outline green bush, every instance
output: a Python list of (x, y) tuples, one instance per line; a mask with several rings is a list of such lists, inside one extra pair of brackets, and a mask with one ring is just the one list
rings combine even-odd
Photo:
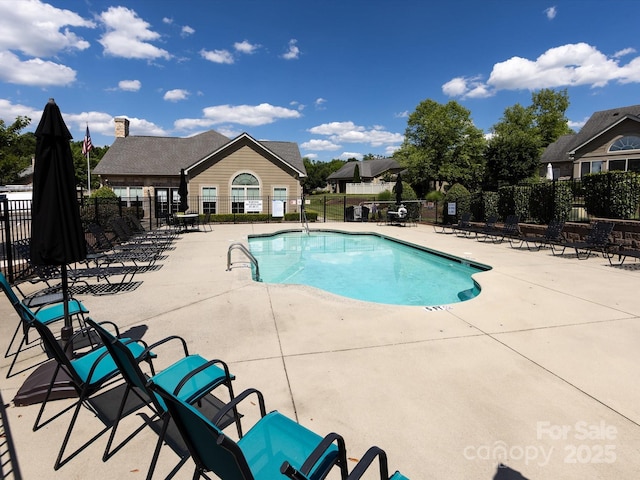
[(587, 175), (582, 178), (585, 195), (585, 204), (588, 214), (599, 217), (627, 219), (635, 217), (640, 203), (640, 174), (633, 172), (611, 171)]
[(90, 196), (89, 198), (94, 199), (92, 198), (109, 199), (116, 199), (118, 198), (114, 191), (111, 188), (104, 186), (98, 189), (93, 191)]
[[(463, 213), (471, 211), (471, 195), (467, 188), (461, 184), (457, 183), (450, 187), (445, 196), (444, 199), (445, 204), (443, 217), (444, 219), (444, 223), (457, 223), (458, 219)], [(448, 214), (447, 204), (456, 202), (456, 215), (453, 216)]]
[(392, 192), (389, 190), (384, 190), (377, 195), (377, 200), (380, 201), (391, 201), (392, 199)]
[(500, 195), (496, 192), (483, 192), (482, 198), (483, 216), (478, 218), (478, 220), (485, 220), (492, 216), (500, 217), (499, 206)]

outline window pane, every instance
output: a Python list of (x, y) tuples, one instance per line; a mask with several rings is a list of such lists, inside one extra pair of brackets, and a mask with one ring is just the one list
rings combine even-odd
[(593, 161), (595, 162), (591, 162), (591, 173), (599, 173), (603, 170), (603, 166), (604, 162), (602, 161)]
[(609, 161), (609, 171), (625, 171), (626, 169), (626, 159), (622, 160), (613, 160)]
[(276, 188), (278, 187), (274, 188), (274, 194), (273, 199), (275, 200), (279, 200), (286, 201), (287, 199), (287, 189), (285, 188)]
[(260, 190), (259, 188), (251, 187), (247, 187), (246, 191), (247, 193), (247, 197), (245, 198), (252, 199), (259, 199), (260, 197)]
[(581, 171), (580, 169), (581, 177), (586, 175), (590, 173), (590, 162), (583, 162), (579, 165), (581, 165)]
[(248, 173), (244, 173), (235, 177), (232, 183), (232, 185), (259, 185), (259, 183), (256, 177)]
[(629, 163), (628, 168), (629, 171), (638, 172), (640, 172), (640, 159), (629, 159)]

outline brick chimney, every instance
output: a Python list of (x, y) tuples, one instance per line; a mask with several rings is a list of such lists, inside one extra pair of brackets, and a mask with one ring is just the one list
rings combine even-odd
[(126, 118), (115, 118), (115, 138), (125, 138), (129, 136), (129, 127), (130, 121)]

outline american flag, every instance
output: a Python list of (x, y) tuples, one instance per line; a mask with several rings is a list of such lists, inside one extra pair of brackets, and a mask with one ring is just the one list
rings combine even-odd
[(89, 128), (88, 126), (87, 126), (85, 135), (82, 147), (82, 154), (85, 155), (93, 148), (90, 135)]

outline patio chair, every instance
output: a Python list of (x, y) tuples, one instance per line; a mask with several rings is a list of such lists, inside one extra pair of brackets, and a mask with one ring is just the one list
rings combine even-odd
[(471, 227), (470, 221), (472, 216), (470, 212), (466, 212), (462, 214), (457, 223), (453, 224), (434, 225), (434, 230), (436, 233), (453, 234), (457, 230), (463, 231)]
[(143, 263), (150, 265), (154, 264), (161, 256), (157, 250), (145, 248), (134, 245), (117, 245), (113, 244), (104, 231), (99, 225), (93, 223), (86, 226), (93, 237), (95, 242), (94, 244), (88, 244), (90, 255), (95, 259), (99, 259), (106, 262), (114, 262), (123, 263), (130, 262), (136, 265)]
[(554, 244), (559, 244), (565, 241), (563, 232), (565, 221), (554, 219), (549, 222), (542, 236), (522, 236), (509, 238), (510, 246), (513, 248), (521, 248), (524, 244), (528, 250), (539, 250), (546, 245), (550, 247)]
[(490, 235), (496, 231), (496, 225), (498, 218), (497, 216), (489, 216), (486, 221), (484, 225), (471, 225), (465, 229), (457, 230), (456, 233), (459, 236), (470, 236), (473, 234), (475, 239), (479, 239), (479, 236), (485, 237)]
[(388, 474), (388, 465), (386, 452), (378, 447), (374, 446), (368, 450), (352, 470), (346, 480), (360, 480), (373, 462), (378, 458), (380, 476), (380, 480), (407, 480), (409, 479), (398, 471), (390, 476)]
[(166, 229), (147, 230), (142, 224), (139, 218), (135, 215), (128, 214), (124, 218), (130, 225), (134, 233), (138, 235), (144, 235), (150, 238), (154, 237), (175, 240), (179, 237), (174, 229), (164, 228)]
[[(611, 252), (611, 254), (607, 255), (609, 262), (612, 266), (622, 266), (627, 258), (633, 258), (637, 260), (640, 259), (640, 250), (626, 247), (628, 246), (619, 245), (615, 252)], [(615, 263), (612, 259), (617, 256), (617, 260)]]
[[(64, 309), (64, 304), (59, 301), (55, 303), (43, 303), (34, 310), (22, 302), (15, 293), (5, 276), (0, 271), (0, 286), (19, 317), (18, 324), (5, 353), (5, 357), (14, 356), (5, 378), (10, 378), (19, 354), (25, 346), (30, 344), (28, 336), (30, 329), (36, 324), (48, 325), (65, 319)], [(84, 305), (79, 301), (71, 298), (68, 302), (68, 312), (70, 317), (76, 317), (80, 328), (84, 328), (84, 315), (89, 312)], [(12, 347), (18, 336), (22, 328), (22, 337), (16, 350), (12, 353)], [(60, 300), (56, 295), (54, 300)]]
[[(101, 390), (120, 373), (117, 366), (105, 346), (95, 347), (88, 352), (80, 356), (75, 356), (69, 347), (79, 335), (91, 335), (90, 329), (84, 329), (75, 333), (65, 345), (60, 344), (46, 325), (40, 322), (34, 321), (33, 326), (39, 333), (47, 353), (56, 360), (56, 366), (43, 401), (33, 426), (35, 432), (57, 418), (73, 406), (67, 408), (41, 423), (41, 419), (50, 396), (59, 371), (63, 371), (69, 378), (72, 386), (79, 396), (53, 468), (57, 470), (89, 445), (86, 444), (63, 460), (63, 456), (81, 408), (93, 395)], [(129, 339), (121, 339), (126, 343), (126, 347), (137, 361), (150, 361), (146, 347), (142, 342)], [(115, 330), (119, 338), (119, 333), (115, 324), (109, 323)], [(99, 436), (99, 434), (90, 439), (89, 444)]]
[(126, 221), (121, 217), (112, 218), (110, 225), (116, 235), (120, 241), (119, 245), (128, 247), (132, 246), (153, 251), (157, 251), (161, 253), (170, 248), (171, 248), (173, 240), (168, 238), (148, 237), (144, 235), (140, 236), (135, 234), (130, 228)]
[[(146, 347), (143, 357), (153, 351), (156, 356), (158, 346), (174, 340), (181, 342), (184, 357), (156, 373), (150, 361), (151, 377), (143, 372), (136, 358), (123, 342), (93, 320), (88, 318), (86, 323), (96, 331), (125, 379), (127, 385), (102, 458), (105, 462), (122, 447), (130, 437), (112, 451), (110, 450), (130, 392), (134, 394), (160, 418), (163, 423), (148, 472), (147, 479), (152, 478), (155, 467), (168, 427), (170, 419), (165, 403), (158, 395), (147, 387), (149, 380), (174, 393), (180, 400), (191, 404), (201, 401), (203, 397), (218, 387), (224, 385), (227, 389), (231, 401), (234, 397), (231, 381), (235, 377), (229, 373), (228, 365), (220, 360), (208, 361), (199, 355), (189, 354), (186, 341), (179, 336), (171, 336)], [(236, 417), (236, 425), (241, 425)], [(237, 416), (236, 409), (233, 414)]]
[(506, 239), (517, 238), (521, 235), (519, 227), (519, 216), (514, 214), (507, 216), (502, 227), (495, 227), (492, 229), (488, 229), (484, 239), (492, 241), (495, 243), (500, 243)]
[[(162, 397), (186, 444), (196, 465), (193, 477), (194, 480), (200, 477), (208, 478), (204, 472), (212, 472), (222, 479), (263, 480), (280, 478), (280, 470), (285, 460), (309, 479), (323, 480), (335, 466), (339, 466), (342, 480), (347, 478), (346, 453), (343, 438), (334, 433), (322, 437), (276, 411), (267, 414), (263, 396), (258, 390), (248, 389), (237, 396), (210, 420), (189, 404), (180, 400), (157, 384), (150, 381), (150, 387)], [(236, 442), (222, 432), (217, 424), (222, 415), (234, 408), (242, 401), (256, 396), (261, 418)]]
[[(126, 288), (132, 281), (139, 269), (134, 266), (116, 265), (103, 265), (98, 262), (92, 267), (89, 262), (93, 258), (90, 257), (84, 261), (75, 263), (81, 267), (67, 268), (67, 274), (70, 291), (100, 295), (106, 293), (115, 293), (128, 289)], [(55, 265), (36, 265), (31, 262), (30, 253), (30, 239), (23, 239), (14, 243), (17, 252), (28, 264), (31, 272), (38, 277), (30, 283), (40, 280), (48, 286), (42, 292), (49, 293), (62, 290), (61, 279), (62, 275), (61, 268)], [(105, 282), (110, 288), (94, 288), (95, 284), (88, 283), (92, 278), (99, 282)], [(29, 302), (38, 297), (41, 293), (37, 292), (29, 296)], [(80, 289), (75, 286), (81, 284)]]
[(206, 213), (204, 215), (199, 223), (203, 226), (203, 231), (212, 231), (211, 222), (211, 213)]
[[(596, 221), (591, 227), (589, 232), (583, 241), (568, 241), (554, 242), (550, 244), (554, 255), (563, 255), (567, 248), (574, 249), (579, 260), (588, 259), (594, 251), (601, 252), (603, 256), (608, 257), (609, 251), (615, 244), (611, 242), (609, 238), (615, 225), (614, 223), (605, 221)], [(560, 253), (556, 253), (556, 246)]]

